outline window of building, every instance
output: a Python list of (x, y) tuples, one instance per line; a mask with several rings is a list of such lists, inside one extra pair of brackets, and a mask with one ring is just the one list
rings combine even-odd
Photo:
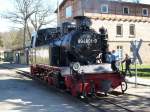
[(129, 31), (130, 37), (136, 36), (135, 35), (135, 25), (133, 24), (132, 23), (129, 27)]
[(66, 17), (69, 18), (67, 17), (72, 17), (72, 6), (68, 6), (66, 9)]
[(120, 24), (116, 26), (116, 32), (117, 36), (122, 36), (123, 34), (123, 28), (122, 24)]
[(101, 7), (101, 13), (108, 13), (108, 5), (106, 4), (102, 4)]
[(148, 9), (147, 8), (143, 8), (142, 11), (142, 15), (144, 16), (148, 16)]
[(119, 56), (119, 60), (122, 60), (123, 58), (123, 46), (119, 46), (118, 44), (117, 48), (118, 56)]
[(123, 14), (129, 14), (129, 8), (128, 7), (124, 7), (123, 10)]

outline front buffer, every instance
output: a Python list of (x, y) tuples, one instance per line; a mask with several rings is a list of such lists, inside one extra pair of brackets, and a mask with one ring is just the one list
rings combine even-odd
[[(99, 93), (100, 92), (104, 92), (106, 94), (110, 91), (111, 91), (116, 88), (120, 86), (123, 93), (126, 91), (127, 87), (127, 85), (125, 81), (123, 76), (118, 72), (113, 72), (108, 70), (110, 69), (105, 69), (105, 70), (106, 71), (100, 70), (101, 67), (102, 68), (104, 69), (105, 67), (107, 68), (104, 64), (102, 65), (94, 65), (86, 66), (82, 67), (82, 71), (86, 71), (84, 72), (78, 73), (74, 73), (66, 75), (64, 75), (65, 83), (67, 90), (69, 90), (72, 94), (74, 96), (78, 96), (80, 95), (85, 96)], [(98, 71), (96, 72), (92, 71), (94, 70)], [(97, 69), (95, 68), (99, 68), (99, 69)], [(89, 69), (86, 68), (88, 67)], [(89, 70), (90, 69), (92, 70)]]

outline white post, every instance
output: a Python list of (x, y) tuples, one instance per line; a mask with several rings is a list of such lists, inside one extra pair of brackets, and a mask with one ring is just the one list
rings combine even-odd
[(137, 60), (136, 58), (135, 65), (135, 89), (137, 86)]
[[(135, 89), (137, 86), (137, 56), (135, 56), (136, 60), (135, 58)], [(137, 40), (135, 40), (135, 44), (136, 48), (135, 50), (137, 50)]]

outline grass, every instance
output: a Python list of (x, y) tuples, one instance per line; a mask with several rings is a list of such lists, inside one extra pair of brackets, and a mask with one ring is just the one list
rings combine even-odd
[(146, 79), (150, 79), (150, 77), (146, 77), (138, 76), (141, 78)]
[[(137, 74), (139, 77), (150, 78), (150, 65), (137, 65)], [(132, 74), (135, 74), (135, 65), (131, 65), (131, 68)]]

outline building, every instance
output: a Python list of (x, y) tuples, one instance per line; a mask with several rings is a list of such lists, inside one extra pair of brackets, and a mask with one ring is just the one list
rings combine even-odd
[(0, 48), (0, 62), (4, 60), (4, 49), (2, 48)]
[[(107, 29), (109, 38), (109, 46), (110, 50), (117, 49), (120, 55), (120, 58), (123, 58), (124, 54), (127, 53), (131, 55), (132, 55), (131, 42), (137, 40), (137, 41), (142, 40), (142, 44), (140, 48), (139, 53), (141, 57), (144, 64), (150, 64), (150, 34), (149, 36), (150, 28), (150, 5), (137, 3), (126, 2), (122, 2), (121, 0), (117, 1), (111, 0), (63, 0), (59, 7), (59, 23), (62, 23), (68, 21), (72, 22), (74, 16), (82, 16), (80, 15), (88, 16), (92, 21), (92, 27), (97, 31), (99, 31), (99, 28), (103, 26), (103, 27)], [(58, 12), (58, 9), (55, 11)]]
[(17, 64), (29, 64), (29, 57), (28, 52), (28, 48), (24, 49), (22, 48), (18, 48), (20, 49), (14, 49), (12, 50), (13, 54), (13, 62)]

